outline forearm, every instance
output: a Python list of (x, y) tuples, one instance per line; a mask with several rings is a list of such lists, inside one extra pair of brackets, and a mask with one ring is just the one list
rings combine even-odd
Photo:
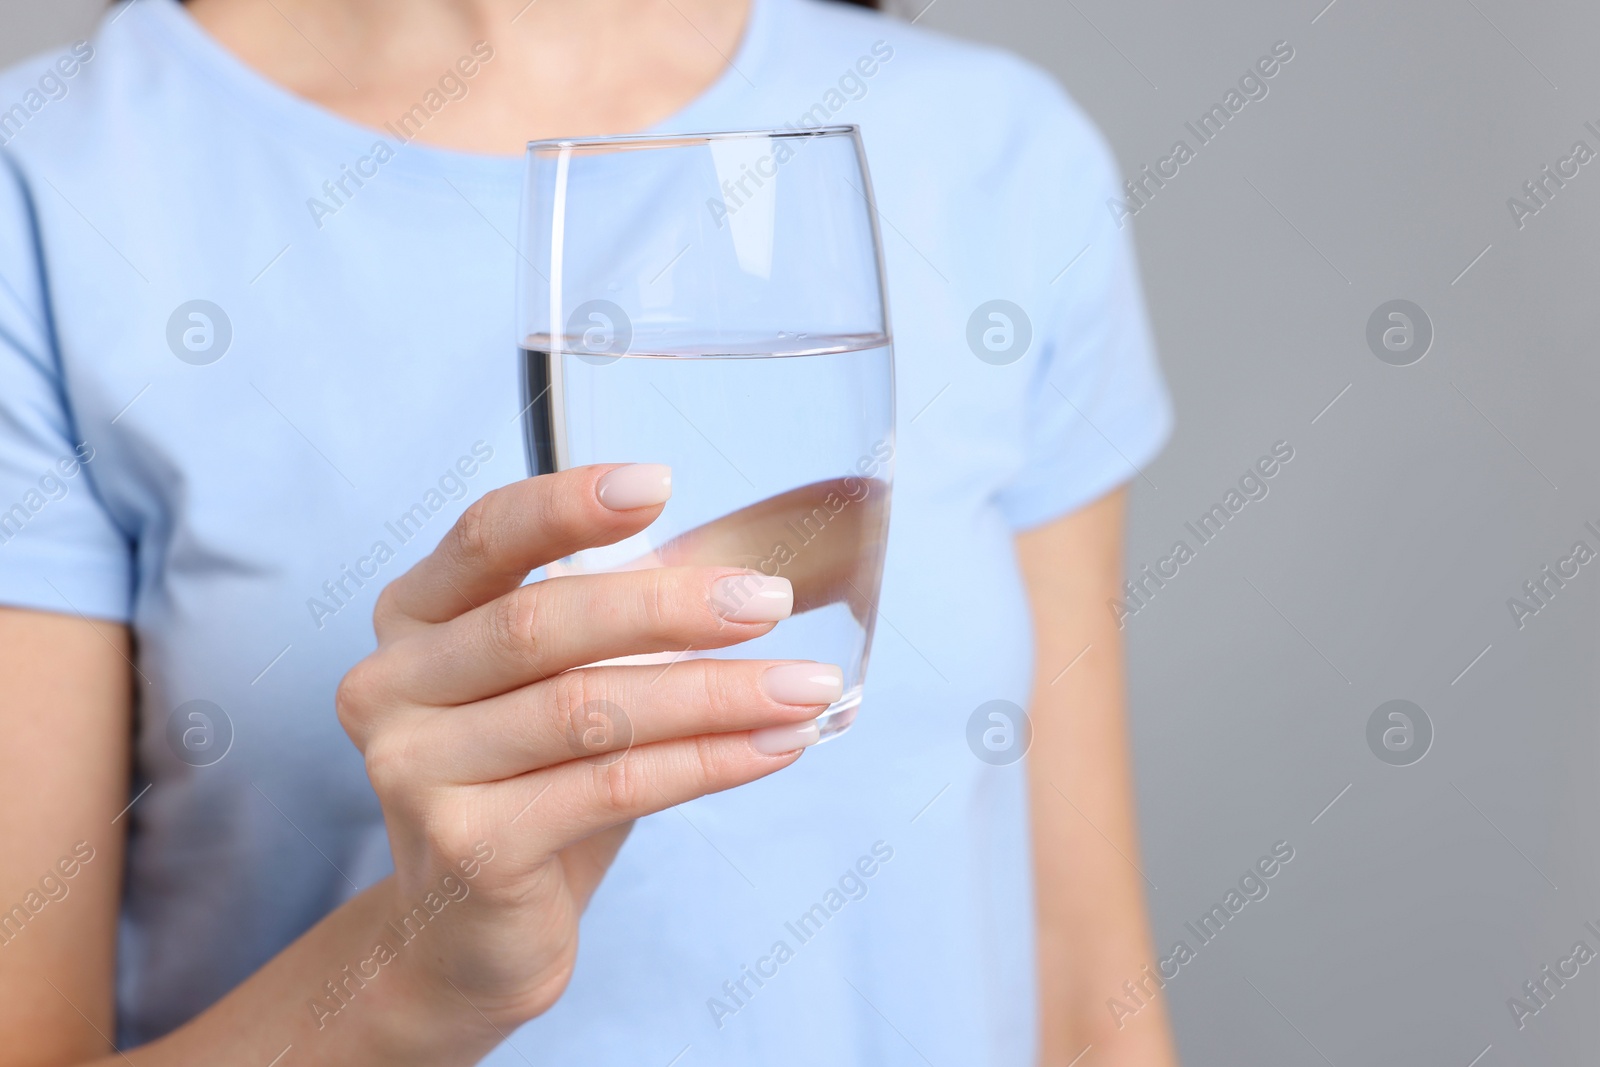
[[(1176, 1063), (1160, 988), (1146, 974), (1155, 966), (1145, 907), (1146, 881), (1139, 852), (1126, 719), (1121, 635), (1107, 607), (1121, 573), (1122, 494), (1116, 493), (1060, 521), (1019, 537), (1018, 549), (1033, 608), (1037, 666), (1031, 709), (1034, 734), (1027, 760), (1035, 883), (1042, 1066), (1065, 1067), (1092, 1044), (1096, 1064), (1159, 1067)], [(1112, 999), (1133, 1011), (1113, 1010)]]
[(1041, 1017), (1041, 1064), (1062, 1067), (1092, 1044), (1097, 1064), (1164, 1065), (1174, 1062), (1161, 990), (1150, 977), (1156, 957), (1148, 933), (1143, 875), (1127, 768), (1128, 758), (1119, 689), (1120, 657), (1095, 645), (1053, 688), (1060, 691), (1074, 674), (1083, 673), (1065, 692), (1041, 693), (1034, 703), (1035, 738), (1029, 761)]
[[(283, 1053), (283, 1064), (307, 1065), (451, 1067), (476, 1063), (500, 1040), (496, 1032), (470, 1004), (429, 972), (424, 963), (431, 950), (430, 941), (446, 934), (432, 925), (450, 919), (448, 909), (420, 931), (401, 930), (398, 924), (409, 908), (396, 898), (392, 877), (376, 884), (335, 910), (208, 1010), (174, 1032), (150, 1044), (94, 1061), (93, 1067), (184, 1067), (222, 1063), (273, 1065)], [(375, 951), (380, 942), (388, 947), (386, 954)]]

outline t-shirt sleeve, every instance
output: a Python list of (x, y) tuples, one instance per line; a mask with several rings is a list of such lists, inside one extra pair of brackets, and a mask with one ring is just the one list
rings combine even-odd
[(1114, 159), (1095, 127), (1056, 89), (1053, 109), (1034, 139), (1032, 203), (1038, 212), (1033, 232), (1045, 236), (1041, 267), (1054, 277), (1043, 289), (1034, 342), (1038, 353), (1024, 411), (1026, 456), (1018, 474), (998, 495), (998, 503), (1014, 529), (1021, 530), (1047, 522), (1095, 500), (1137, 476), (1160, 451), (1172, 429), (1172, 406), (1156, 360), (1137, 269), (1130, 225), (1117, 223), (1107, 203), (1122, 200)]
[(22, 178), (11, 157), (0, 151), (0, 604), (125, 621), (129, 618), (132, 565), (128, 540), (106, 511), (91, 481), (97, 445), (74, 425), (64, 387), (50, 318), (35, 216)]

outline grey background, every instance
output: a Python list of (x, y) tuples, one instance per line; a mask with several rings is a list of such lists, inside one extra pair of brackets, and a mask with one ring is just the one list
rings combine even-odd
[(99, 16), (109, 5), (103, 0), (0, 0), (0, 67), (7, 66), (18, 60), (49, 47), (88, 36)]
[[(1134, 218), (1153, 318), (1180, 415), (1174, 442), (1135, 485), (1128, 559), (1134, 568), (1160, 558), (1277, 440), (1290, 442), (1295, 459), (1128, 624), (1144, 850), (1157, 944), (1168, 949), (1275, 841), (1289, 840), (1297, 856), (1165, 990), (1186, 1064), (1545, 1065), (1593, 1061), (1600, 1038), (1600, 961), (1586, 967), (1519, 1033), (1505, 1004), (1521, 985), (1600, 925), (1593, 641), (1600, 612), (1600, 561), (1588, 566), (1519, 630), (1506, 601), (1581, 538), (1600, 551), (1600, 505), (1594, 349), (1600, 159), (1587, 167), (1519, 232), (1505, 202), (1581, 137), (1600, 151), (1600, 74), (1593, 60), (1600, 10), (1579, 0), (1527, 4), (1514, 0), (1298, 1), (936, 0), (918, 22), (1014, 49), (1052, 70), (1109, 135), (1128, 175), (1159, 158), (1276, 41), (1290, 41), (1296, 58)], [(100, 0), (0, 0), (0, 63), (87, 32)], [(1409, 368), (1380, 363), (1364, 340), (1368, 315), (1395, 297), (1421, 304), (1435, 325), (1431, 351)], [(1412, 766), (1388, 766), (1366, 747), (1367, 718), (1391, 698), (1417, 702), (1434, 723), (1432, 751)]]
[[(1600, 80), (1590, 53), (1600, 31), (1596, 5), (1488, 0), (1325, 1), (940, 0), (920, 22), (1015, 49), (1051, 69), (1107, 132), (1128, 174), (1158, 158), (1275, 41), (1289, 40), (1297, 55), (1133, 220), (1157, 333), (1180, 422), (1172, 445), (1135, 485), (1129, 559), (1135, 567), (1158, 559), (1278, 439), (1294, 445), (1295, 460), (1127, 624), (1145, 855), (1157, 941), (1165, 951), (1274, 840), (1290, 840), (1297, 857), (1166, 990), (1187, 1064), (1514, 1064), (1594, 1063), (1600, 1042), (1600, 966), (1590, 965), (1519, 1032), (1505, 1003), (1540, 967), (1566, 955), (1600, 913), (1595, 847), (1595, 638), (1600, 576), (1585, 569), (1519, 631), (1505, 602), (1581, 538), (1600, 549), (1596, 459), (1594, 335), (1600, 166), (1587, 167), (1519, 232), (1505, 201), (1580, 138), (1599, 151)], [(1409, 368), (1380, 363), (1365, 344), (1367, 316), (1394, 297), (1421, 304), (1436, 327), (1432, 351)], [(1381, 702), (1412, 699), (1434, 722), (1433, 750), (1413, 766), (1387, 766), (1366, 747), (1365, 722)]]

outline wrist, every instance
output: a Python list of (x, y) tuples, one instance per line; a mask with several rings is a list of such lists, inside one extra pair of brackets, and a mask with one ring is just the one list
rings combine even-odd
[(454, 987), (439, 968), (442, 931), (411, 920), (392, 877), (372, 886), (359, 900), (362, 933), (346, 942), (344, 957), (328, 960), (326, 977), (308, 998), (307, 1009), (313, 1030), (321, 1033), (346, 1025), (363, 1032), (363, 1036), (384, 1063), (429, 1065), (476, 1063), (505, 1036)]

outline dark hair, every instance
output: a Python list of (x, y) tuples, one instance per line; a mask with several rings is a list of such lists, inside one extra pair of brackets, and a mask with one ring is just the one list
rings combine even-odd
[(839, 1), (854, 6), (858, 6), (871, 9), (879, 9), (880, 7), (878, 0), (841, 0)]

